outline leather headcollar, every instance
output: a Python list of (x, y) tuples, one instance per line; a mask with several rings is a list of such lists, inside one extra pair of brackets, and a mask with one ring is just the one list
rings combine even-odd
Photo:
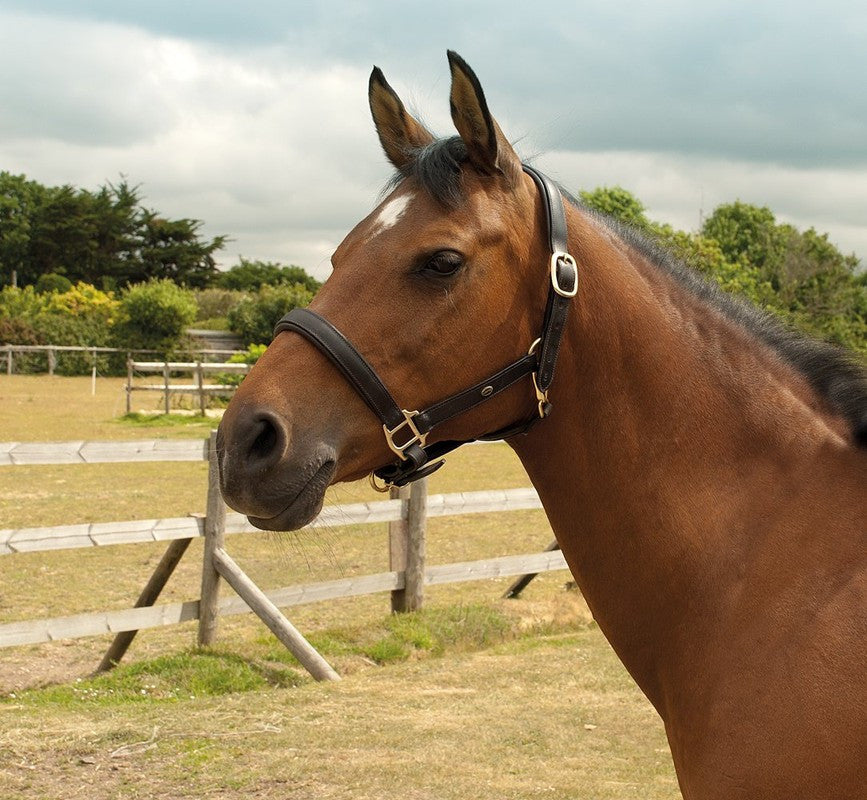
[(283, 317), (275, 327), (275, 335), (285, 331), (293, 331), (303, 336), (328, 357), (381, 421), (388, 445), (399, 460), (372, 473), (388, 486), (401, 486), (430, 474), (445, 463), (441, 457), (467, 442), (461, 441), (442, 441), (426, 445), (428, 434), (437, 426), (497, 395), (527, 375), (532, 375), (538, 412), (528, 419), (478, 438), (488, 440), (503, 439), (525, 432), (535, 423), (549, 415), (551, 406), (547, 396), (553, 377), (570, 301), (578, 290), (578, 271), (576, 262), (568, 252), (568, 233), (562, 195), (552, 181), (534, 168), (524, 165), (523, 170), (531, 176), (539, 189), (546, 215), (550, 261), (550, 284), (542, 332), (527, 354), (477, 384), (420, 411), (408, 411), (400, 407), (372, 367), (347, 339), (328, 321), (309, 309), (296, 308)]

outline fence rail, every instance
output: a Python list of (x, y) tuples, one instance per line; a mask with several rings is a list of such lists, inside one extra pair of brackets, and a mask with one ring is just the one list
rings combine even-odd
[[(389, 522), (391, 571), (336, 580), (284, 587), (264, 592), (243, 582), (248, 580), (223, 549), (224, 535), (258, 531), (240, 514), (228, 513), (218, 492), (214, 435), (210, 441), (69, 442), (57, 443), (0, 443), (0, 465), (25, 465), (209, 460), (208, 514), (186, 517), (0, 530), (0, 556), (54, 550), (162, 541), (170, 543), (166, 556), (146, 588), (136, 608), (88, 613), (56, 618), (0, 624), (0, 648), (111, 633), (124, 637), (120, 646), (117, 639), (103, 663), (112, 665), (122, 656), (135, 631), (199, 619), (201, 642), (213, 640), (217, 617), (256, 610), (268, 624), (283, 630), (272, 609), (381, 592), (392, 592), (392, 607), (403, 611), (420, 605), (424, 586), (544, 572), (567, 568), (560, 551), (513, 555), (468, 562), (429, 566), (424, 564), (424, 521), (431, 517), (542, 508), (534, 488), (477, 491), (427, 496), (423, 481), (415, 485), (412, 499), (406, 490), (390, 500), (327, 506), (307, 528)], [(206, 538), (202, 599), (155, 606), (157, 596), (184, 552), (176, 543), (202, 537)], [(218, 600), (217, 593), (221, 576), (252, 594)], [(286, 619), (287, 647), (304, 649)], [(328, 680), (330, 667), (323, 662), (304, 666)], [(209, 632), (202, 632), (208, 618)]]
[[(89, 354), (93, 359), (95, 371), (96, 365), (96, 357), (100, 355), (123, 354), (128, 359), (134, 355), (164, 355), (160, 351), (143, 349), (127, 348), (118, 348), (98, 346), (46, 345), (26, 345), (3, 343), (0, 347), (0, 361), (5, 363), (6, 373), (11, 376), (14, 372), (15, 355), (46, 354), (46, 370), (49, 375), (53, 375), (57, 365), (57, 355), (61, 353), (74, 353)], [(234, 355), (243, 351), (235, 349), (224, 349), (192, 348), (181, 351), (206, 359), (210, 357), (224, 357)]]
[[(189, 394), (198, 396), (200, 412), (204, 416), (207, 405), (207, 397), (212, 394), (230, 395), (234, 393), (237, 386), (223, 383), (209, 384), (204, 383), (205, 374), (210, 372), (247, 374), (252, 366), (245, 363), (191, 361), (135, 361), (129, 358), (127, 362), (126, 401), (126, 412), (131, 413), (132, 393), (136, 391), (160, 391), (164, 397), (164, 410), (167, 415), (170, 410), (170, 399), (172, 394)], [(134, 384), (135, 373), (162, 373), (163, 381), (159, 384)], [(196, 383), (172, 383), (172, 373), (191, 373)]]
[[(204, 537), (204, 516), (184, 517), (27, 528), (0, 530), (0, 555), (19, 553), (82, 548), (199, 538)], [(512, 489), (427, 496), (427, 517), (524, 510), (542, 508), (534, 489)], [(327, 506), (305, 529), (399, 521), (402, 517), (401, 500), (383, 501)], [(225, 520), (226, 535), (259, 532), (243, 515), (230, 511)]]
[(10, 442), (0, 443), (0, 465), (36, 465), (92, 463), (120, 463), (170, 461), (207, 461), (208, 440), (191, 439), (185, 440), (94, 441), (40, 442)]

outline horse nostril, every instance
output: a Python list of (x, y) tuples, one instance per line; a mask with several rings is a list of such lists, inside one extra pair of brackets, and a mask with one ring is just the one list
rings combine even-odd
[(252, 443), (250, 450), (251, 455), (259, 457), (266, 457), (274, 448), (277, 441), (277, 433), (272, 423), (265, 419), (262, 423), (262, 430)]
[(285, 427), (275, 415), (264, 411), (258, 415), (254, 421), (248, 455), (250, 462), (275, 462), (279, 460), (285, 451), (288, 438)]

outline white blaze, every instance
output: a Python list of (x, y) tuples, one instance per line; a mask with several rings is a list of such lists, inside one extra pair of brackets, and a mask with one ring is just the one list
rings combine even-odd
[(412, 198), (411, 195), (405, 195), (391, 199), (382, 207), (371, 228), (370, 238), (394, 226), (401, 218), (405, 212)]

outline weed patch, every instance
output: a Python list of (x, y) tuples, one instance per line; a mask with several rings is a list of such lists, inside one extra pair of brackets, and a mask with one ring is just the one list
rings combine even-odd
[(198, 414), (146, 414), (138, 412), (130, 412), (117, 419), (117, 424), (148, 428), (175, 427), (182, 426), (186, 427), (197, 426), (208, 430), (214, 426), (214, 419)]
[[(448, 652), (469, 652), (481, 650), (530, 634), (517, 620), (493, 606), (478, 603), (432, 607), (415, 612), (387, 616), (381, 623), (361, 629), (331, 629), (313, 634), (309, 637), (311, 644), (326, 657), (356, 656), (383, 665), (405, 661), (411, 658), (438, 657)], [(275, 647), (270, 654), (278, 660), (292, 659), (284, 650)]]
[(13, 693), (0, 697), (0, 701), (22, 703), (33, 706), (57, 705), (70, 707), (82, 704), (111, 705), (117, 704), (193, 700), (197, 698), (260, 690), (275, 686), (282, 687), (294, 686), (303, 680), (299, 672), (287, 666), (264, 665), (234, 654), (212, 650), (193, 650), (120, 666), (107, 673), (65, 684)]

